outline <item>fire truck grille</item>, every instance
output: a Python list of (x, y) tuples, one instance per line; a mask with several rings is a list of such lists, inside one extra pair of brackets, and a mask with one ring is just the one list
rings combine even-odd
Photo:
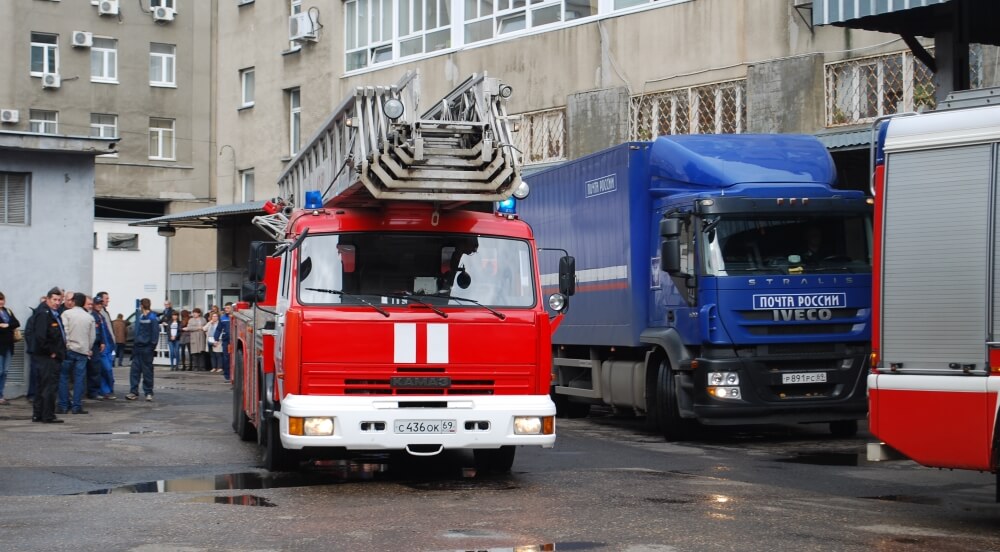
[(426, 387), (416, 387), (396, 388), (392, 387), (389, 379), (346, 379), (344, 383), (344, 394), (361, 395), (490, 395), (495, 393), (496, 382), (492, 380), (466, 379), (452, 379), (449, 387), (444, 388)]

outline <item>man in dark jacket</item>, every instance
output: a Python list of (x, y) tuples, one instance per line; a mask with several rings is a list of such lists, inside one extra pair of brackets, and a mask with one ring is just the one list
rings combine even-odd
[(60, 423), (64, 421), (55, 417), (56, 399), (61, 364), (66, 357), (66, 346), (65, 333), (58, 311), (63, 299), (62, 292), (58, 287), (54, 287), (47, 293), (44, 305), (38, 305), (45, 310), (32, 318), (31, 338), (33, 342), (31, 347), (33, 360), (38, 369), (39, 385), (33, 403), (33, 422), (52, 423)]
[(150, 309), (151, 303), (147, 297), (140, 300), (140, 309), (137, 313), (130, 373), (130, 391), (126, 396), (126, 400), (136, 400), (139, 396), (139, 385), (141, 380), (146, 401), (153, 401), (153, 387), (154, 383), (153, 360), (154, 352), (159, 336), (160, 330), (158, 318)]

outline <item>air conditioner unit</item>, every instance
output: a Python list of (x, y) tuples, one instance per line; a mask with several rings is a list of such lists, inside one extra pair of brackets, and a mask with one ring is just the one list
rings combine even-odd
[(9, 124), (14, 124), (19, 122), (19, 114), (18, 110), (12, 109), (0, 109), (0, 123)]
[(59, 74), (55, 73), (43, 73), (42, 78), (42, 82), (43, 88), (59, 88), (61, 85), (61, 79)]
[(154, 21), (173, 21), (175, 17), (175, 10), (171, 8), (161, 6), (153, 8), (153, 17)]
[(318, 39), (317, 26), (316, 22), (307, 11), (302, 13), (294, 14), (289, 17), (289, 40), (294, 41), (315, 41)]
[(98, 6), (98, 11), (99, 15), (119, 15), (119, 0), (100, 0)]
[(88, 48), (93, 46), (93, 35), (91, 32), (81, 31), (73, 31), (72, 36), (72, 46), (77, 47), (84, 47)]

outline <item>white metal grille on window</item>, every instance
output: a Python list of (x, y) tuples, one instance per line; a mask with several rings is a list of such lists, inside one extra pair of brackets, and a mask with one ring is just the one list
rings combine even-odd
[(520, 130), (514, 134), (515, 147), (521, 152), (522, 162), (526, 165), (564, 160), (566, 155), (565, 108), (559, 108), (520, 115)]
[(28, 187), (26, 174), (0, 173), (0, 224), (27, 224)]
[(746, 91), (746, 80), (742, 79), (708, 85), (633, 96), (630, 101), (629, 140), (651, 140), (660, 135), (741, 133), (745, 132), (747, 126)]

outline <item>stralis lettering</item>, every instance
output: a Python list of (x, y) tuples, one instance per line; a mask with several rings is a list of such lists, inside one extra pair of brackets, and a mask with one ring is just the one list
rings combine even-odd
[(616, 175), (609, 175), (597, 179), (588, 181), (585, 183), (586, 189), (586, 197), (589, 198), (595, 196), (613, 192), (617, 190), (616, 179)]

